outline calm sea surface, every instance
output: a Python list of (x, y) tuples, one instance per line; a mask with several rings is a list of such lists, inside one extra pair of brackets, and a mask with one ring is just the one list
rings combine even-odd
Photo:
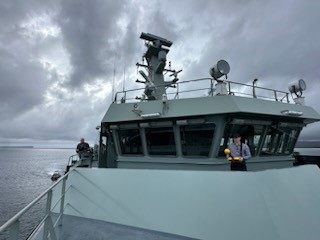
[[(55, 149), (11, 148), (0, 148), (0, 221), (0, 225), (3, 224), (26, 206), (40, 194), (42, 193), (52, 185), (51, 176), (55, 171), (64, 172), (69, 156), (75, 154), (75, 149)], [(30, 213), (22, 220), (20, 228), (23, 232), (20, 237), (24, 239), (32, 228), (32, 225), (37, 223), (44, 214), (44, 208), (43, 210), (44, 200), (34, 207)], [(6, 239), (6, 236), (0, 234), (0, 239)]]

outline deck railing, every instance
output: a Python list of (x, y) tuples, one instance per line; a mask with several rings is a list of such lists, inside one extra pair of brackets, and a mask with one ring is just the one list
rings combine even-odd
[(73, 154), (75, 155), (71, 155), (68, 160), (67, 166), (71, 166), (72, 165), (76, 162), (79, 161), (79, 154)]
[[(173, 84), (167, 83), (163, 85), (159, 85), (158, 87), (162, 87), (165, 86), (167, 94), (167, 99), (177, 99), (210, 96), (216, 95), (215, 80), (211, 78), (201, 78), (199, 79), (194, 79), (181, 82), (171, 83)], [(239, 96), (256, 98), (274, 101), (278, 101), (283, 102), (290, 103), (289, 98), (289, 93), (287, 92), (251, 85), (226, 80), (222, 82), (227, 84), (227, 95), (235, 95)], [(144, 101), (143, 95), (145, 88), (138, 88), (134, 89), (116, 92), (113, 103), (118, 103)]]
[[(19, 238), (20, 226), (20, 219), (24, 216), (38, 203), (44, 198), (46, 197), (46, 209), (44, 218), (41, 221), (35, 228), (31, 234), (27, 239), (32, 239), (34, 235), (38, 233), (40, 228), (43, 226), (43, 239), (50, 239), (55, 240), (56, 238), (54, 229), (57, 225), (61, 223), (64, 210), (64, 200), (66, 192), (66, 180), (68, 176), (75, 168), (73, 168), (67, 173), (58, 179), (58, 181), (24, 208), (19, 212), (0, 227), (0, 233), (4, 233), (5, 231), (9, 231), (9, 240), (16, 240)], [(54, 188), (60, 184), (62, 184), (61, 195), (56, 202), (52, 205), (52, 195)], [(53, 224), (50, 214), (52, 209), (59, 204), (60, 202), (60, 211), (57, 219)]]

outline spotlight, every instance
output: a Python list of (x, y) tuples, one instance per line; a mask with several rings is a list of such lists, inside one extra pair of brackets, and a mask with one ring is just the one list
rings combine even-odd
[(302, 93), (306, 90), (306, 84), (304, 80), (302, 79), (295, 81), (289, 84), (288, 88), (290, 92), (290, 93), (294, 93), (297, 97), (301, 97)]
[(217, 80), (224, 75), (226, 76), (227, 79), (227, 74), (229, 73), (230, 69), (230, 67), (227, 61), (223, 60), (219, 60), (210, 70), (210, 75), (216, 80)]

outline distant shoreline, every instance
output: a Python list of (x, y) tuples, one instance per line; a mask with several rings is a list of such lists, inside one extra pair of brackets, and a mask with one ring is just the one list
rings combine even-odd
[(26, 146), (0, 146), (0, 149), (76, 149), (73, 147), (42, 147)]
[(320, 142), (318, 141), (298, 141), (295, 146), (295, 148), (320, 148)]
[(34, 148), (34, 146), (0, 146), (0, 148)]

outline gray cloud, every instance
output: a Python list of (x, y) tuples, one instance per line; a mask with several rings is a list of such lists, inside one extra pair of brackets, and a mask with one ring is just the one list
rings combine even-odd
[[(0, 49), (0, 64), (1, 82), (0, 109), (6, 113), (2, 118), (9, 118), (13, 117), (16, 113), (20, 113), (25, 111), (31, 108), (36, 105), (40, 104), (43, 100), (43, 95), (41, 94), (46, 88), (48, 84), (46, 80), (46, 74), (40, 66), (31, 62), (20, 60), (21, 55), (17, 56), (13, 56), (6, 52), (2, 49)], [(33, 93), (37, 88), (38, 94)]]
[(124, 1), (109, 1), (97, 0), (89, 1), (83, 0), (79, 1), (75, 0), (73, 1), (63, 1), (60, 12), (57, 16), (57, 21), (60, 25), (63, 38), (63, 42), (66, 49), (70, 55), (70, 61), (73, 68), (69, 83), (72, 87), (76, 87), (91, 81), (96, 77), (103, 77), (110, 76), (109, 74), (112, 70), (113, 64), (112, 60), (116, 54), (116, 45), (117, 35), (119, 31), (117, 25), (118, 17), (123, 9)]
[[(126, 80), (125, 87), (141, 86), (133, 82), (137, 77), (135, 63), (139, 61), (145, 48), (139, 37), (142, 31), (159, 35), (174, 42), (168, 58), (177, 69), (183, 68), (180, 79), (184, 80), (200, 77), (209, 77), (208, 70), (218, 59), (225, 59), (231, 64), (230, 80), (249, 84), (253, 78), (259, 78), (258, 85), (287, 91), (287, 84), (291, 81), (301, 78), (307, 81), (306, 102), (320, 112), (316, 91), (319, 87), (320, 65), (320, 56), (318, 46), (320, 35), (317, 24), (320, 20), (320, 3), (313, 1), (302, 2), (295, 0), (261, 2), (257, 1), (237, 1), (233, 0), (221, 1), (122, 1), (95, 0), (41, 1), (7, 1), (0, 2), (0, 112), (2, 116), (0, 127), (0, 142), (41, 142), (70, 144), (72, 147), (82, 135), (92, 144), (96, 137), (95, 125), (98, 125), (111, 101), (112, 83), (115, 79), (114, 91), (122, 90), (124, 77)], [(316, 132), (320, 124), (314, 124), (307, 127), (300, 136), (304, 139), (318, 139)], [(55, 33), (50, 33), (49, 25), (54, 28)]]

